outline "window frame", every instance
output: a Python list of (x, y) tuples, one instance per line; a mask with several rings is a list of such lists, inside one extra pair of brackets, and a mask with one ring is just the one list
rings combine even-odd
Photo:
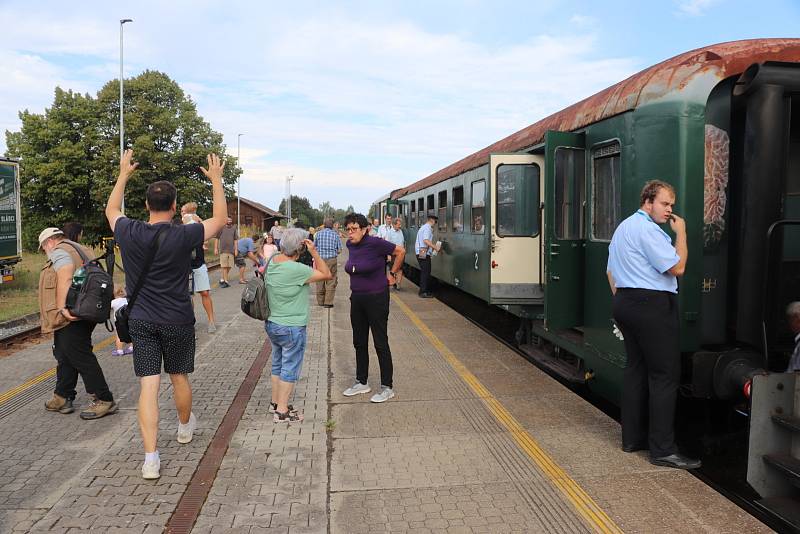
[(424, 195), (418, 199), (417, 206), (417, 210), (418, 215), (417, 219), (418, 227), (420, 227), (426, 223), (427, 219), (426, 220), (425, 203), (425, 197)]
[[(495, 229), (495, 234), (500, 238), (529, 237), (535, 238), (541, 234), (541, 226), (538, 212), (541, 201), (542, 168), (538, 162), (534, 161), (529, 163), (501, 163), (495, 169), (495, 205), (493, 206), (498, 223)], [(537, 210), (536, 219), (536, 232), (532, 234), (500, 234), (499, 215), (500, 217), (499, 171), (502, 166), (535, 166), (538, 170), (537, 182), (534, 189), (537, 196), (537, 201), (535, 209)], [(517, 202), (515, 197), (514, 205)]]
[[(486, 215), (486, 196), (487, 188), (486, 186), (487, 178), (481, 178), (470, 182), (470, 233), (477, 235), (485, 235), (487, 226)], [(475, 231), (473, 223), (474, 220), (473, 215), (473, 211), (476, 207), (483, 208), (483, 231)], [(480, 206), (475, 206), (474, 186), (479, 183), (483, 183), (484, 193), (482, 200), (483, 204)]]
[[(556, 200), (555, 198), (554, 213), (555, 223), (553, 229), (553, 234), (556, 240), (561, 241), (573, 241), (586, 239), (586, 223), (587, 215), (583, 205), (587, 200), (588, 193), (586, 185), (586, 160), (587, 150), (585, 147), (567, 146), (556, 146), (554, 153), (554, 176), (553, 176)], [(577, 213), (578, 217), (578, 226), (574, 236), (567, 233), (559, 233), (559, 220), (563, 218), (565, 214), (565, 210), (559, 211), (559, 206), (567, 204), (564, 200), (570, 200), (568, 205), (572, 208), (566, 212), (567, 218), (564, 222), (568, 223), (567, 230), (573, 230), (570, 215), (573, 215), (574, 207), (571, 201), (573, 198), (564, 197), (560, 205), (558, 201), (558, 189), (559, 185), (557, 164), (559, 151), (579, 151), (582, 153), (583, 173), (582, 187), (583, 197)], [(571, 192), (571, 188), (567, 189)]]
[[(451, 231), (455, 233), (463, 233), (464, 229), (464, 184), (451, 188), (452, 208), (451, 225)], [(455, 204), (456, 198), (456, 190), (461, 189), (461, 204)], [(461, 207), (461, 211), (460, 222), (456, 216), (456, 208)], [(458, 221), (462, 224), (458, 230), (455, 225)]]
[[(595, 152), (603, 148), (615, 145), (615, 143), (618, 147), (619, 161), (619, 185), (622, 186), (623, 176), (622, 142), (620, 138), (615, 137), (593, 144), (589, 149), (589, 153), (591, 162), (590, 177), (590, 191), (591, 196), (589, 210), (590, 210), (588, 239), (590, 242), (605, 243), (610, 244), (611, 238), (606, 239), (596, 238), (594, 234), (595, 202), (595, 187), (596, 179), (594, 162), (595, 160)], [(620, 199), (620, 210), (622, 210), (622, 199)], [(620, 214), (620, 223), (622, 219), (622, 211)], [(604, 156), (608, 158), (614, 156)]]
[[(448, 232), (447, 223), (447, 210), (448, 206), (447, 201), (447, 189), (437, 192), (437, 198), (438, 201), (437, 206), (437, 214), (438, 218), (437, 225), (440, 232)], [(442, 205), (442, 200), (444, 197), (444, 205)]]
[(411, 199), (409, 209), (410, 209), (410, 213), (409, 226), (412, 227), (416, 227), (417, 216), (416, 209), (416, 201), (417, 200)]

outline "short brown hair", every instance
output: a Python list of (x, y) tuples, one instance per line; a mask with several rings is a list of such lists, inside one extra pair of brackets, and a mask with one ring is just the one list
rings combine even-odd
[(640, 205), (644, 205), (648, 201), (653, 202), (660, 189), (667, 189), (675, 198), (676, 194), (674, 187), (669, 183), (659, 180), (651, 180), (646, 182), (641, 192), (640, 199)]
[(176, 200), (177, 191), (174, 185), (167, 181), (158, 181), (149, 185), (146, 192), (146, 200), (149, 207), (150, 211), (161, 212), (169, 211)]

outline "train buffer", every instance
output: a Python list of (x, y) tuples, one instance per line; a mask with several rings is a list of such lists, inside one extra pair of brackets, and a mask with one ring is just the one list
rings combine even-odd
[[(619, 449), (619, 425), (436, 299), (420, 299), (410, 281), (391, 296), (390, 330), (396, 397), (383, 404), (371, 404), (368, 394), (345, 398), (340, 393), (353, 383), (355, 365), (348, 311), (349, 282), (342, 272), (334, 308), (312, 307), (305, 363), (292, 403), (306, 415), (302, 424), (274, 424), (270, 412), (270, 362), (263, 325), (238, 311), (239, 292), (233, 288), (212, 290), (220, 328), (207, 336), (199, 303), (197, 366), (192, 378), (199, 429), (190, 445), (175, 442), (176, 416), (167, 379), (162, 382), (160, 448), (163, 474), (158, 481), (143, 481), (139, 471), (143, 454), (136, 419), (137, 386), (129, 357), (111, 357), (107, 333), (96, 330), (96, 351), (121, 409), (117, 414), (95, 421), (82, 421), (76, 416), (45, 412), (43, 405), (53, 386), (53, 359), (47, 342), (0, 359), (0, 532), (273, 532), (306, 533), (431, 532), (769, 532), (768, 528), (689, 473), (651, 466), (644, 453), (626, 454)], [(377, 359), (372, 356), (370, 386), (379, 387)], [(80, 384), (78, 405), (87, 400)]]

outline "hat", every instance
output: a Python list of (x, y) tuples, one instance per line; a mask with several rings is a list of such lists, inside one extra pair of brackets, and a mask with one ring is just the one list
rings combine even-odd
[(39, 248), (42, 248), (43, 243), (48, 239), (54, 236), (59, 235), (64, 235), (60, 229), (54, 227), (50, 227), (45, 229), (40, 233), (38, 238), (39, 244)]

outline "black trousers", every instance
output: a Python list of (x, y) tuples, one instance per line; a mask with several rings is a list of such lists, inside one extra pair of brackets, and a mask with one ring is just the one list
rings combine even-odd
[(424, 259), (417, 257), (420, 268), (420, 281), (419, 290), (420, 294), (430, 292), (430, 284), (431, 262), (430, 256)]
[(393, 371), (392, 358), (388, 340), (389, 291), (388, 287), (384, 292), (373, 294), (352, 294), (350, 299), (351, 303), (350, 315), (353, 334), (353, 343), (356, 354), (356, 379), (363, 384), (367, 384), (369, 367), (369, 356), (368, 347), (370, 330), (372, 333), (374, 346), (378, 357), (382, 385), (392, 387)]
[(108, 401), (113, 401), (113, 397), (106, 382), (103, 372), (93, 351), (91, 337), (92, 332), (96, 325), (86, 321), (75, 321), (54, 332), (54, 341), (53, 350), (54, 356), (57, 361), (56, 383), (55, 394), (70, 400), (75, 398), (78, 375), (82, 377), (87, 393), (96, 395), (99, 400)]
[(674, 435), (674, 420), (677, 394), (680, 378), (679, 318), (676, 294), (663, 291), (619, 288), (613, 300), (613, 316), (623, 335), (627, 358), (624, 375), (621, 409), (623, 445), (648, 443), (651, 457), (656, 458), (666, 456), (677, 452)]

